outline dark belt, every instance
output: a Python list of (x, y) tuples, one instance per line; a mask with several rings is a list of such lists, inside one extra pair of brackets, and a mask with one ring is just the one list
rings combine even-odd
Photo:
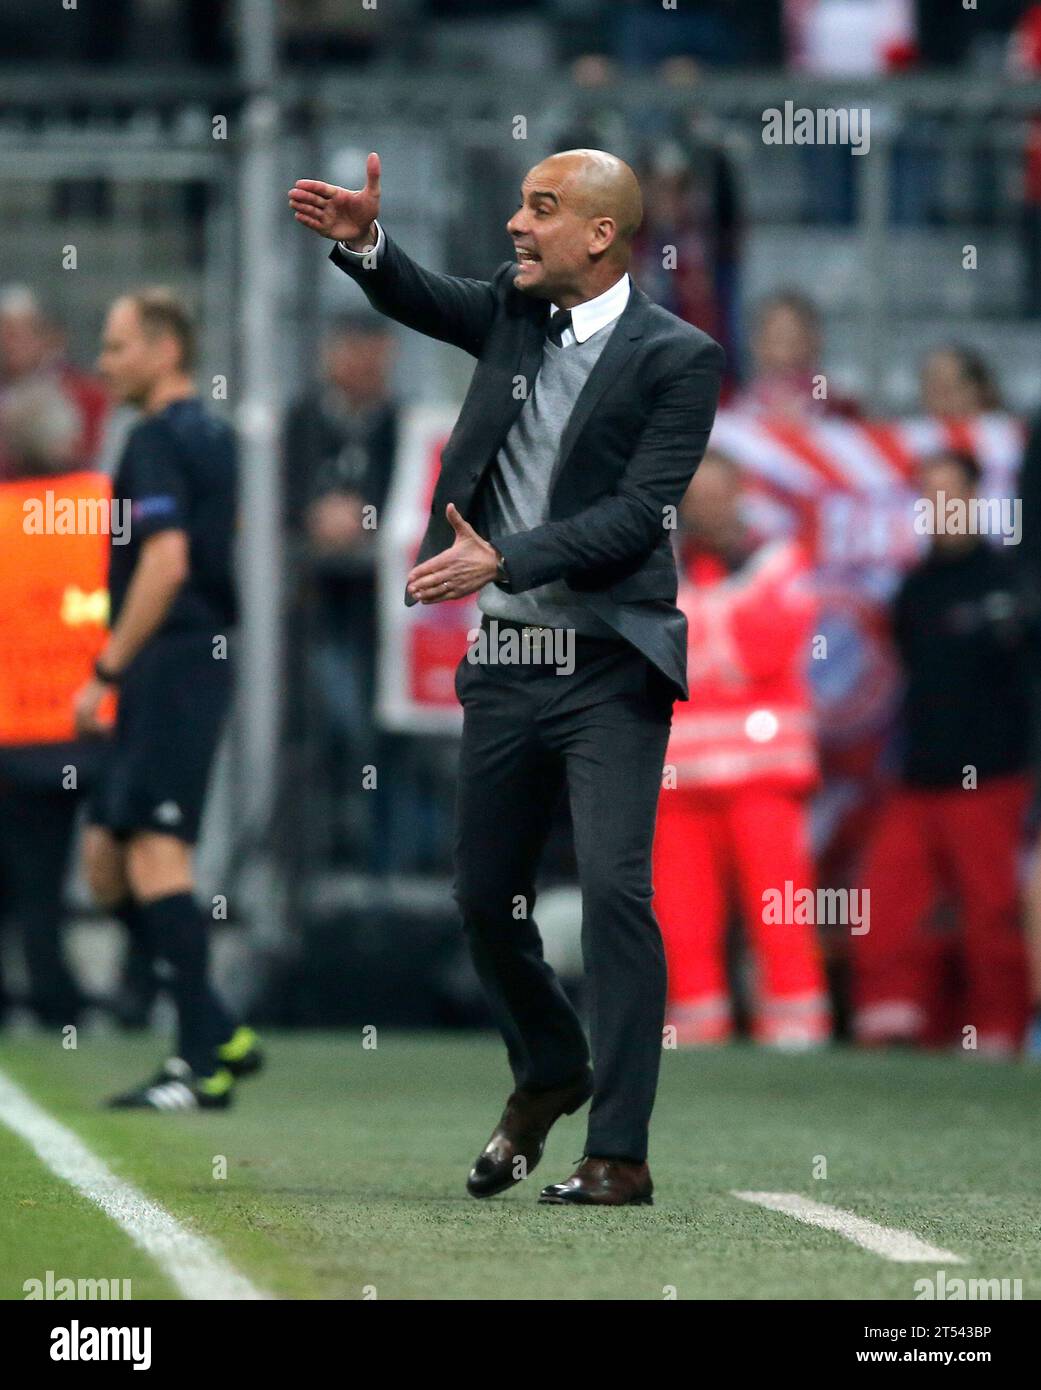
[[(481, 627), (486, 631), (490, 631), (490, 624), (493, 620), (499, 629), (510, 629), (534, 638), (545, 632), (573, 631), (569, 628), (546, 625), (524, 624), (518, 621), (482, 614)], [(605, 647), (616, 647), (628, 645), (621, 636), (603, 637), (586, 635), (574, 632), (576, 643), (593, 644)]]

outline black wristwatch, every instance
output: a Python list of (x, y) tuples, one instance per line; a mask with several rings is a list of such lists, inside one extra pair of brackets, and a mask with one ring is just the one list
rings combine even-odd
[(510, 583), (505, 560), (501, 553), (497, 551), (498, 560), (495, 581), (498, 586), (505, 588), (509, 588)]
[(99, 659), (95, 662), (94, 669), (95, 677), (102, 683), (107, 685), (116, 686), (120, 684), (122, 678), (121, 675), (111, 672), (104, 667)]

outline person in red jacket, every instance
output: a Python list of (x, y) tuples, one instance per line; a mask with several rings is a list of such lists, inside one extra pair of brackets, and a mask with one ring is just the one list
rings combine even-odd
[[(852, 952), (853, 1036), (863, 1046), (953, 1043), (963, 1056), (1014, 1057), (1023, 1044), (1029, 1013), (1028, 963), (1023, 929), (1020, 860), (1032, 787), (1033, 685), (1041, 626), (1035, 596), (1023, 587), (1018, 567), (986, 512), (973, 514), (983, 470), (974, 455), (948, 449), (921, 461), (914, 521), (931, 536), (928, 553), (906, 576), (892, 603), (891, 623), (906, 682), (897, 737), (897, 779), (880, 809), (860, 873), (871, 903), (871, 931), (855, 939)], [(950, 959), (961, 970), (962, 988), (945, 1008), (940, 967)], [(936, 912), (943, 906), (957, 931), (943, 930)]]
[(734, 1028), (723, 953), (731, 896), (735, 891), (757, 971), (752, 1026), (756, 1041), (779, 1046), (811, 1046), (827, 1041), (831, 1024), (825, 979), (813, 922), (782, 908), (815, 884), (809, 841), (808, 796), (817, 783), (818, 769), (807, 667), (815, 613), (807, 556), (799, 545), (786, 539), (758, 545), (745, 529), (740, 510), (741, 478), (731, 459), (710, 449), (686, 494), (679, 516), (680, 584), (678, 603), (689, 621), (689, 702), (676, 705), (658, 814), (654, 866), (655, 900), (666, 948), (670, 980), (668, 1019), (681, 1046), (725, 1042)]

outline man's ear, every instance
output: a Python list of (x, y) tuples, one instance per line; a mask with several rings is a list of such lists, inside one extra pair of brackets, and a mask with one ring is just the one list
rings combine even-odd
[(617, 226), (613, 218), (604, 217), (597, 220), (593, 229), (593, 243), (592, 250), (594, 254), (601, 254), (613, 245), (617, 237)]

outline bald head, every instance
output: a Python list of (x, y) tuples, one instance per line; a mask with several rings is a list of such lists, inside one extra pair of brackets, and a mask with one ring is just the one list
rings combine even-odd
[(553, 154), (530, 170), (522, 185), (522, 205), (506, 225), (518, 251), (518, 272), (513, 285), (524, 292), (550, 299), (562, 307), (571, 307), (602, 292), (621, 277), (629, 263), (632, 240), (642, 221), (642, 199), (638, 180), (630, 167), (618, 157), (600, 150), (576, 149)]
[(545, 160), (532, 171), (533, 176), (540, 172), (558, 175), (565, 183), (568, 195), (583, 214), (590, 218), (607, 217), (615, 223), (617, 238), (627, 250), (642, 220), (643, 213), (641, 192), (637, 178), (630, 166), (616, 156), (600, 150), (576, 149), (558, 153)]

